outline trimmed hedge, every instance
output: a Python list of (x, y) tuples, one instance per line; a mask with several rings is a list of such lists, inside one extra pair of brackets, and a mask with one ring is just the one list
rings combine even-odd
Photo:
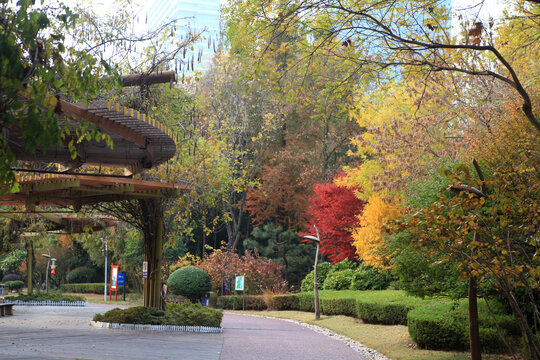
[(8, 281), (4, 283), (9, 287), (10, 291), (14, 291), (18, 292), (24, 286), (24, 282), (20, 280), (15, 280), (13, 281)]
[(275, 310), (297, 310), (298, 308), (298, 297), (294, 294), (281, 294), (273, 296), (273, 306)]
[(356, 300), (353, 298), (346, 298), (342, 299), (320, 299), (321, 312), (326, 315), (343, 315), (357, 317), (356, 307), (355, 309)]
[(169, 277), (167, 281), (167, 290), (176, 295), (181, 295), (186, 297), (195, 302), (202, 297), (203, 293), (211, 290), (211, 279), (207, 272), (204, 270), (194, 266), (186, 266), (174, 271)]
[(413, 308), (413, 306), (407, 304), (393, 303), (383, 303), (367, 302), (357, 299), (356, 304), (357, 317), (367, 323), (391, 325), (407, 325), (407, 315)]
[[(420, 347), (435, 350), (443, 350), (447, 349), (458, 350), (464, 350), (469, 347), (468, 314), (466, 301), (458, 304), (446, 303), (434, 303), (421, 306), (409, 312), (408, 317), (408, 327), (410, 336)], [(479, 328), (482, 351), (489, 353), (509, 352), (508, 348), (501, 338), (496, 328), (495, 321), (483, 303), (479, 303)], [(501, 329), (503, 337), (510, 342), (511, 347), (520, 333), (517, 324), (511, 315), (501, 314), (494, 314)]]
[[(241, 310), (243, 305), (243, 295), (231, 295), (229, 296), (224, 296), (218, 297), (217, 302), (217, 307), (219, 308), (232, 310), (233, 309), (237, 310)], [(245, 304), (244, 309), (249, 310), (266, 310), (267, 308), (266, 304), (263, 299), (262, 295), (246, 295), (245, 298)]]
[(97, 273), (96, 269), (83, 266), (72, 269), (67, 275), (65, 280), (69, 283), (88, 283), (92, 281), (98, 279), (94, 279)]
[[(86, 293), (103, 294), (104, 290), (104, 283), (76, 283), (74, 284), (62, 284), (60, 287), (62, 291), (72, 293)], [(121, 293), (123, 292), (123, 285), (118, 285), (118, 292)], [(126, 288), (126, 294), (130, 290)], [(107, 293), (109, 290), (107, 288)]]

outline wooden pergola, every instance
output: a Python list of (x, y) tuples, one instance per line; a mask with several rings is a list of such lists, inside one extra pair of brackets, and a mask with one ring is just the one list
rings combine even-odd
[[(143, 210), (145, 243), (144, 250), (145, 260), (148, 264), (148, 278), (144, 282), (144, 306), (162, 307), (160, 299), (161, 279), (160, 273), (163, 229), (163, 215), (159, 200), (179, 196), (189, 188), (185, 185), (133, 179), (132, 175), (164, 163), (173, 157), (176, 151), (176, 144), (173, 133), (165, 124), (137, 111), (109, 101), (94, 102), (86, 106), (59, 99), (55, 108), (61, 127), (67, 126), (73, 129), (82, 128), (84, 122), (89, 123), (102, 133), (110, 137), (114, 145), (112, 149), (102, 141), (89, 140), (75, 141), (76, 157), (72, 158), (68, 145), (71, 140), (81, 140), (74, 137), (65, 139), (63, 144), (45, 149), (39, 149), (33, 154), (27, 153), (21, 135), (21, 129), (16, 122), (4, 131), (4, 136), (17, 159), (32, 163), (31, 168), (16, 169), (21, 171), (18, 176), (19, 190), (0, 196), (0, 206), (10, 207), (4, 213), (16, 214), (22, 212), (44, 214), (41, 207), (70, 208), (78, 212), (82, 206), (136, 200)], [(148, 74), (143, 76), (128, 76), (121, 79), (126, 87), (173, 81), (175, 76), (174, 72)], [(124, 176), (84, 173), (84, 166), (94, 166), (92, 172), (103, 167), (122, 169)], [(56, 170), (36, 171), (35, 165), (57, 163)], [(64, 217), (62, 221), (70, 222), (69, 217)], [(71, 220), (73, 226), (78, 221)]]

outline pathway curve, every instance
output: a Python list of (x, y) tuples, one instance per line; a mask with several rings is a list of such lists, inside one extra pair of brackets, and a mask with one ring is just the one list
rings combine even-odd
[(369, 360), (340, 341), (315, 332), (300, 325), (291, 322), (275, 319), (225, 313), (222, 325), (224, 329), (224, 342), (220, 360), (262, 360), (283, 359), (306, 360), (326, 360), (330, 359), (337, 360), (341, 359), (354, 360)]
[(14, 316), (0, 317), (0, 359), (5, 360), (100, 359), (138, 360), (169, 359), (192, 360), (262, 360), (279, 359), (308, 360), (328, 359), (367, 360), (364, 356), (347, 346), (342, 342), (313, 331), (303, 326), (291, 322), (275, 319), (225, 313), (223, 320), (224, 333), (218, 334), (148, 331), (92, 328), (89, 324), (95, 313), (104, 313), (115, 306), (107, 304), (90, 304), (86, 307), (21, 306), (14, 306)]

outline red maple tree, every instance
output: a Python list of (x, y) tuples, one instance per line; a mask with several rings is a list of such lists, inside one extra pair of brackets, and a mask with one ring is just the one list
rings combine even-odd
[[(312, 232), (312, 226), (316, 225), (320, 233), (321, 243), (321, 253), (331, 259), (333, 264), (341, 261), (345, 259), (354, 260), (356, 257), (355, 250), (352, 244), (353, 240), (351, 234), (352, 229), (359, 226), (359, 221), (358, 216), (362, 213), (364, 206), (364, 202), (355, 196), (355, 191), (361, 191), (361, 188), (350, 188), (336, 185), (333, 183), (320, 183), (314, 185), (314, 195), (309, 198), (311, 204), (308, 209), (307, 214), (311, 218), (308, 231)], [(309, 234), (304, 232), (301, 236)]]

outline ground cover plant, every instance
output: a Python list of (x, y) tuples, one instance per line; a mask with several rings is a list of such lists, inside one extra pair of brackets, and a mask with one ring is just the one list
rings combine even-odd
[(5, 299), (11, 301), (66, 301), (71, 302), (82, 301), (86, 301), (85, 297), (77, 295), (69, 295), (63, 294), (56, 292), (49, 292), (48, 294), (44, 293), (28, 295), (23, 295), (23, 294), (16, 296), (6, 296)]
[(140, 324), (161, 325), (196, 326), (220, 327), (223, 314), (221, 311), (207, 307), (203, 307), (199, 304), (193, 304), (189, 302), (185, 302), (181, 304), (168, 303), (165, 311), (156, 308), (140, 306), (123, 309), (115, 308), (103, 314), (96, 314), (92, 320), (113, 323)]

